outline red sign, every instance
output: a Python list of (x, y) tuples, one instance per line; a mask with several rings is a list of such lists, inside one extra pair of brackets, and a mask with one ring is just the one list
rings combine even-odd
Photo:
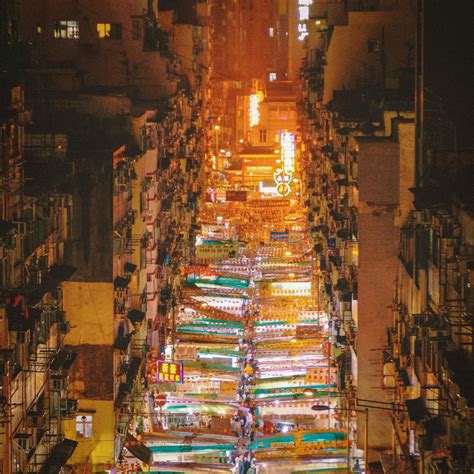
[(183, 383), (183, 364), (179, 362), (165, 361), (157, 361), (157, 382), (172, 382)]
[(247, 191), (237, 190), (227, 190), (226, 193), (226, 201), (241, 202), (246, 202), (247, 200)]
[(316, 325), (297, 325), (296, 328), (296, 337), (299, 339), (306, 339), (317, 338), (322, 337), (322, 329), (320, 326)]

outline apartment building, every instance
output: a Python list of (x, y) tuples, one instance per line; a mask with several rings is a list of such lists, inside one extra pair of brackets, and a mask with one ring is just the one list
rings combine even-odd
[[(4, 472), (58, 472), (67, 462), (73, 471), (94, 472), (115, 467), (129, 438), (146, 389), (146, 359), (149, 354), (160, 356), (170, 335), (170, 312), (179, 289), (177, 258), (191, 258), (190, 244), (197, 228), (196, 215), (203, 176), (201, 165), (205, 162), (208, 111), (204, 105), (209, 93), (209, 6), (200, 1), (191, 26), (173, 16), (166, 30), (159, 22), (158, 2), (68, 3), (50, 1), (6, 9), (12, 20), (2, 24), (2, 48), (11, 51), (12, 37), (20, 32), (30, 46), (24, 73), (26, 88), (9, 73), (7, 89), (2, 87), (1, 238), (2, 332), (2, 356), (4, 371), (2, 387), (2, 459)], [(150, 462), (150, 452), (143, 448), (131, 451), (142, 462)], [(34, 123), (30, 123), (27, 105), (34, 112)]]

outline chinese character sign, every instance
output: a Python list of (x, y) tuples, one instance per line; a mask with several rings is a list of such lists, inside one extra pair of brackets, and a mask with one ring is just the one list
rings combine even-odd
[(295, 137), (294, 133), (290, 132), (282, 132), (280, 135), (280, 139), (281, 151), (283, 166), (284, 170), (288, 172), (294, 172), (295, 152)]
[(252, 127), (259, 124), (260, 120), (260, 116), (259, 105), (261, 101), (261, 98), (259, 94), (252, 94), (249, 98), (249, 123), (250, 127)]
[(306, 21), (310, 19), (310, 7), (314, 0), (298, 0), (297, 6), (298, 14), (298, 26), (297, 24), (298, 32), (298, 40), (303, 41), (309, 33), (307, 27)]
[(172, 382), (183, 383), (183, 364), (178, 362), (166, 361), (157, 361), (157, 382)]

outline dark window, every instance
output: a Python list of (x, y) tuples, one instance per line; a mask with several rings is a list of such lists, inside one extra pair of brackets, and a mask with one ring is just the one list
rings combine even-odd
[(139, 40), (141, 37), (141, 30), (140, 19), (138, 18), (132, 18), (132, 39), (135, 40)]
[(380, 52), (381, 48), (381, 43), (379, 39), (369, 39), (368, 42), (368, 51), (369, 53), (373, 53)]

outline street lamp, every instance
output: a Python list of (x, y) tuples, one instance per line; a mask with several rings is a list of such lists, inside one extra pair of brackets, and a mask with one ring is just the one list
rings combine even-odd
[[(367, 473), (368, 465), (368, 455), (369, 433), (369, 408), (361, 409), (355, 409), (338, 408), (339, 411), (362, 413), (365, 415), (364, 446), (364, 458), (365, 470)], [(333, 407), (326, 405), (313, 405), (312, 408), (313, 411), (330, 411), (334, 409)], [(350, 449), (348, 446), (348, 466), (350, 466)], [(347, 431), (349, 435), (349, 419), (348, 420), (348, 429)]]
[(219, 125), (215, 125), (214, 127), (215, 133), (215, 149), (216, 159), (218, 155), (219, 145), (219, 133), (220, 127)]

